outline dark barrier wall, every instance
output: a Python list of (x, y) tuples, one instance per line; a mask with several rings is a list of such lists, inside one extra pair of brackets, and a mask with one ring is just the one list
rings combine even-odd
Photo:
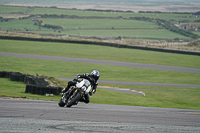
[(19, 72), (12, 72), (0, 71), (0, 78), (10, 78), (12, 82), (13, 81), (22, 82), (26, 84), (25, 94), (26, 93), (36, 94), (40, 95), (51, 94), (58, 95), (60, 94), (62, 89), (64, 88), (60, 87), (48, 87), (49, 83), (46, 81), (44, 80), (48, 78), (46, 77), (36, 76), (30, 75), (26, 75)]
[(31, 85), (27, 84), (26, 87), (25, 93), (28, 93), (41, 95), (50, 94), (59, 95), (62, 89), (61, 87), (49, 87), (41, 86)]

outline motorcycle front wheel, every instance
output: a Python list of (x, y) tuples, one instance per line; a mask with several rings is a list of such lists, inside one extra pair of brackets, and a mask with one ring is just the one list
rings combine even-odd
[(76, 92), (76, 94), (72, 97), (70, 97), (68, 101), (66, 106), (69, 107), (70, 107), (76, 103), (74, 102), (78, 102), (80, 100), (81, 96), (82, 95), (78, 92)]
[(64, 107), (65, 105), (65, 104), (62, 99), (61, 99), (58, 104), (60, 107)]

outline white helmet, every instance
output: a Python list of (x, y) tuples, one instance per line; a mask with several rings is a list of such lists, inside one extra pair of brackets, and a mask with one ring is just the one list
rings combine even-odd
[(95, 70), (94, 69), (91, 73), (91, 77), (92, 77), (97, 81), (99, 79), (100, 75), (99, 71)]

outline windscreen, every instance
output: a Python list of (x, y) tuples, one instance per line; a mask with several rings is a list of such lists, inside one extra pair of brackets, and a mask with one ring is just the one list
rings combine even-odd
[(91, 85), (89, 81), (88, 80), (84, 80), (85, 84), (85, 85), (87, 88)]

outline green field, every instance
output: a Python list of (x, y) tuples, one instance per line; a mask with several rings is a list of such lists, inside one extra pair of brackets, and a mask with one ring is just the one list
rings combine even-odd
[[(182, 14), (164, 13), (137, 13), (119, 12), (107, 12), (103, 11), (101, 12), (93, 11), (75, 10), (66, 9), (50, 8), (37, 8), (37, 7), (35, 8), (29, 12), (27, 13), (30, 14), (35, 14), (33, 15), (40, 14), (45, 14), (52, 15), (50, 14), (63, 15), (68, 15), (85, 16), (89, 16), (106, 17), (119, 17), (119, 16), (127, 18), (132, 17), (145, 17), (154, 18), (158, 18), (166, 20), (174, 20), (178, 22), (178, 21), (183, 20), (193, 21), (197, 19), (195, 18), (191, 18), (192, 16), (192, 14)], [(27, 7), (14, 7), (4, 6), (0, 6), (0, 11), (2, 12), (9, 13), (20, 12), (24, 12), (28, 11), (29, 8)]]
[[(164, 13), (138, 13), (120, 12), (112, 12), (100, 11), (102, 12), (94, 11), (75, 10), (69, 9), (50, 8), (40, 8), (36, 7), (31, 10), (26, 14), (31, 14), (35, 15), (38, 14), (45, 15), (43, 14), (53, 15), (51, 14), (58, 15), (68, 15), (83, 16), (87, 16), (106, 17), (118, 17), (120, 16), (125, 18), (134, 17), (144, 17), (155, 18), (159, 18), (165, 20), (177, 21), (176, 22), (183, 20), (188, 21), (193, 21), (199, 19), (197, 18), (191, 18), (192, 16), (192, 14), (182, 14)], [(29, 10), (31, 8), (27, 7), (22, 7), (4, 6), (0, 6), (0, 12), (7, 13), (12, 13), (25, 12)]]
[(178, 38), (187, 39), (191, 39), (188, 37), (186, 37), (173, 32), (171, 32), (167, 30), (136, 30), (105, 30), (106, 31), (98, 30), (70, 30), (63, 33), (67, 33), (71, 35), (79, 35), (96, 36), (102, 36), (119, 37), (117, 36), (126, 37), (142, 37), (163, 39), (173, 39)]
[(155, 23), (151, 22), (140, 21), (136, 20), (124, 20), (116, 19), (118, 20), (112, 19), (63, 19), (59, 18), (61, 19), (40, 19), (42, 20), (44, 24), (49, 24), (54, 25), (56, 24), (64, 28), (72, 29), (75, 28), (113, 28), (145, 28), (152, 28), (161, 27)]
[(14, 13), (25, 12), (29, 10), (29, 8), (27, 7), (21, 7), (7, 6), (0, 6), (0, 12), (7, 13)]
[[(141, 13), (119, 12), (92, 11), (76, 10), (69, 9), (47, 8), (40, 8), (36, 7), (32, 9), (29, 7), (17, 7), (1, 6), (0, 10), (3, 12), (0, 16), (5, 17), (5, 13), (9, 13), (8, 16), (15, 18), (17, 18), (16, 13), (23, 12), (23, 14), (18, 13), (19, 17), (22, 17), (22, 15), (43, 15), (43, 17), (34, 17), (34, 16), (28, 19), (25, 19), (6, 22), (6, 21), (0, 23), (0, 29), (10, 31), (18, 31), (35, 33), (42, 34), (69, 35), (94, 36), (99, 37), (103, 36), (110, 37), (119, 37), (117, 36), (126, 37), (131, 37), (137, 39), (138, 37), (146, 38), (142, 40), (149, 41), (149, 38), (156, 41), (163, 40), (172, 40), (176, 38), (183, 39), (192, 39), (191, 37), (185, 36), (179, 33), (172, 32), (172, 31), (164, 28), (156, 23), (156, 21), (149, 22), (148, 20), (127, 20), (127, 19), (135, 17), (145, 18), (158, 19), (166, 20), (173, 24), (179, 24), (179, 22), (193, 22), (199, 18), (192, 18), (192, 14), (184, 14), (162, 13)], [(41, 27), (45, 25), (45, 24), (50, 25), (59, 26), (64, 29), (56, 29)], [(32, 21), (33, 18), (42, 21), (41, 26), (34, 25), (36, 21)], [(78, 18), (60, 18), (65, 15), (82, 17), (82, 19)], [(53, 15), (47, 18), (44, 17), (48, 15)], [(194, 34), (198, 34), (198, 32), (193, 32)], [(92, 17), (93, 18), (86, 18), (83, 17)], [(26, 13), (24, 12), (29, 11)], [(15, 14), (15, 16), (12, 15)]]
[[(191, 38), (166, 30), (157, 30), (153, 28), (160, 27), (154, 23), (147, 22), (141, 21), (119, 20), (108, 20), (94, 19), (88, 20), (67, 19), (62, 19), (58, 24), (56, 19), (42, 19), (45, 25), (46, 24), (56, 24), (66, 29), (60, 33), (56, 32), (53, 30), (42, 27), (39, 30), (39, 27), (33, 24), (35, 23), (30, 19), (13, 21), (8, 22), (0, 23), (0, 28), (3, 30), (18, 30), (42, 34), (50, 34), (48, 33), (57, 34), (79, 35), (94, 36), (105, 36), (116, 37), (120, 36), (137, 37), (161, 38), (171, 39), (178, 38), (186, 39), (190, 39)], [(126, 28), (120, 30), (117, 28)], [(87, 24), (91, 22), (91, 26)], [(136, 29), (131, 29), (131, 28), (135, 28)], [(83, 29), (86, 28), (88, 29)]]
[[(30, 19), (25, 19), (27, 20), (23, 20), (13, 21), (0, 23), (0, 26), (1, 30), (12, 30), (10, 31), (14, 30), (18, 30), (25, 31), (28, 29), (29, 30), (39, 30), (39, 27), (33, 24), (35, 23)], [(48, 30), (45, 28), (41, 28), (41, 30)]]

